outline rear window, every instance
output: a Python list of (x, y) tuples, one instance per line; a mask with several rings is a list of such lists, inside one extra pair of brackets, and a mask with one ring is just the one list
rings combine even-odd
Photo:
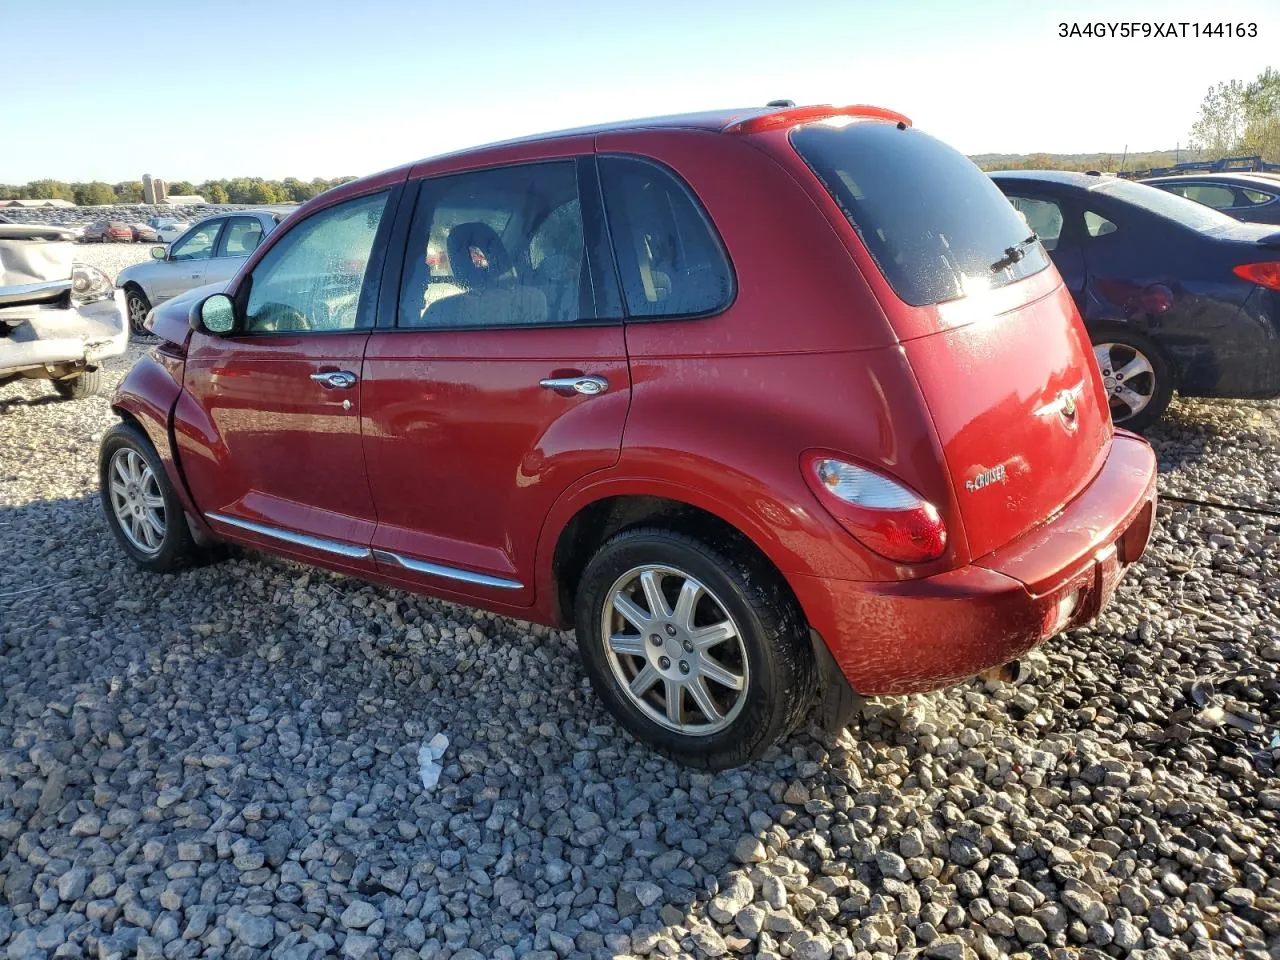
[(898, 129), (897, 125), (840, 118), (797, 127), (790, 136), (793, 146), (841, 208), (899, 298), (914, 306), (933, 304), (1006, 285), (1043, 270), (1051, 261), (1027, 224), (990, 179), (958, 151), (913, 128)]

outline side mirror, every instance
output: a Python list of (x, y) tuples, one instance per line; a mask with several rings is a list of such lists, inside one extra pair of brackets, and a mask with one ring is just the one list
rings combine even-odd
[(195, 331), (217, 336), (225, 336), (235, 329), (236, 315), (234, 303), (229, 297), (223, 294), (213, 294), (194, 306), (189, 315), (190, 326)]
[(160, 260), (166, 259), (167, 253), (167, 247), (164, 245), (156, 245), (151, 248), (151, 255), (153, 259)]

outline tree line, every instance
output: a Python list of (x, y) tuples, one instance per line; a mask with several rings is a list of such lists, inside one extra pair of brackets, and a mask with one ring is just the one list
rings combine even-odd
[(1237, 155), (1261, 155), (1264, 160), (1280, 162), (1280, 70), (1269, 67), (1249, 82), (1234, 80), (1211, 87), (1201, 104), (1200, 112), (1191, 132), (1193, 142), (1205, 152), (1215, 157)]
[[(199, 195), (212, 204), (251, 204), (303, 202), (335, 186), (356, 178), (348, 176), (328, 180), (318, 177), (308, 181), (291, 177), (280, 180), (244, 177), (203, 181), (198, 184), (183, 180), (167, 182), (167, 194), (172, 195)], [(0, 185), (0, 200), (19, 199), (62, 199), (82, 206), (137, 203), (143, 202), (143, 186), (140, 180), (110, 184), (102, 181), (84, 182), (66, 182), (43, 178), (23, 185)]]

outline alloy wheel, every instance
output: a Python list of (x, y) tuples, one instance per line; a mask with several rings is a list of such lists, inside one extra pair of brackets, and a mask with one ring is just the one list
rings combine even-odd
[(131, 294), (127, 299), (130, 326), (133, 333), (147, 333), (144, 323), (147, 311), (147, 307), (136, 294)]
[(652, 721), (684, 735), (705, 736), (724, 729), (735, 720), (746, 702), (749, 680), (749, 664), (739, 628), (723, 604), (708, 587), (684, 571), (667, 566), (647, 565), (631, 569), (616, 580), (606, 596), (601, 621), (601, 639), (609, 666), (624, 695)]
[(1094, 354), (1102, 375), (1109, 402), (1112, 419), (1116, 423), (1122, 423), (1134, 417), (1150, 404), (1157, 391), (1156, 376), (1150, 360), (1138, 349), (1125, 343), (1105, 342), (1094, 345)]
[(109, 473), (111, 505), (119, 527), (131, 544), (144, 554), (152, 555), (160, 552), (166, 533), (166, 513), (164, 501), (156, 476), (147, 462), (137, 451), (129, 448), (121, 448), (112, 457)]

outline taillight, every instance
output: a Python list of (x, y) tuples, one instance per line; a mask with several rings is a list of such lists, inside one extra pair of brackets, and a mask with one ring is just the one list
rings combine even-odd
[(1280, 262), (1266, 262), (1242, 264), (1233, 268), (1233, 272), (1238, 276), (1247, 281), (1280, 292)]
[(846, 530), (867, 547), (890, 560), (906, 563), (920, 563), (936, 559), (943, 554), (946, 544), (945, 526), (935, 507), (906, 486), (876, 471), (822, 454), (809, 454), (804, 458), (803, 471), (806, 481), (827, 510)]

